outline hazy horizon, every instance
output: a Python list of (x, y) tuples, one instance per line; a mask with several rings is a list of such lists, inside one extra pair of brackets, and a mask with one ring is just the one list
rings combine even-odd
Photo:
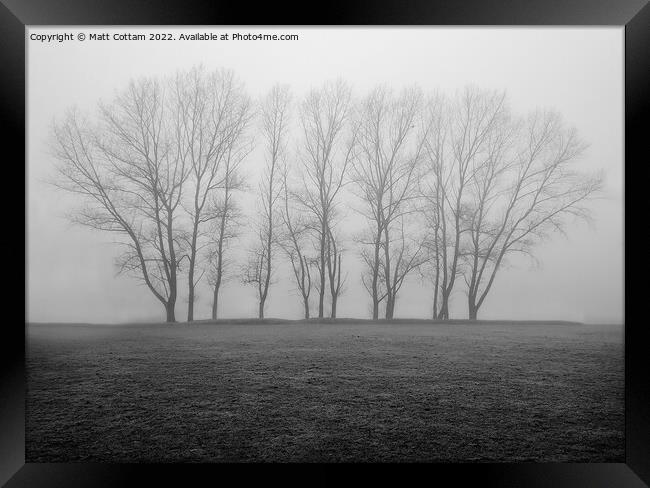
[[(135, 323), (164, 320), (163, 308), (146, 287), (130, 276), (116, 276), (114, 261), (117, 251), (107, 234), (71, 225), (63, 216), (74, 199), (44, 182), (53, 175), (54, 159), (46, 150), (52, 120), (59, 120), (72, 105), (91, 113), (99, 100), (107, 101), (132, 78), (166, 75), (201, 64), (208, 69), (230, 68), (240, 77), (255, 100), (277, 82), (290, 84), (295, 100), (326, 80), (341, 77), (351, 84), (355, 96), (361, 96), (378, 84), (387, 83), (396, 89), (415, 83), (428, 92), (438, 89), (449, 94), (469, 84), (507, 91), (513, 111), (523, 114), (538, 107), (551, 107), (561, 112), (568, 125), (574, 126), (589, 146), (579, 164), (581, 169), (605, 171), (605, 190), (601, 198), (591, 203), (594, 224), (568, 224), (566, 237), (558, 234), (537, 248), (538, 266), (525, 259), (513, 258), (499, 274), (478, 319), (565, 320), (592, 323), (623, 323), (623, 28), (285, 28), (210, 27), (193, 28), (29, 27), (30, 32), (258, 32), (299, 33), (300, 41), (276, 42), (248, 41), (224, 43), (206, 41), (88, 42), (41, 43), (27, 40), (27, 321), (33, 323)], [(349, 273), (347, 289), (338, 302), (338, 316), (349, 318), (369, 318), (370, 297), (360, 283), (357, 251), (350, 240), (346, 264)], [(430, 318), (433, 287), (414, 275), (404, 286), (397, 301), (396, 318)], [(221, 318), (257, 317), (255, 290), (233, 278), (223, 285)], [(302, 304), (289, 278), (282, 273), (270, 291), (266, 314), (270, 318), (300, 319)], [(468, 317), (462, 279), (452, 298), (452, 320)], [(202, 283), (195, 308), (197, 321), (210, 317), (209, 289)], [(262, 161), (258, 147), (242, 165), (253, 187)], [(177, 321), (185, 321), (187, 286), (183, 278), (176, 310)], [(244, 208), (252, 214), (254, 193), (240, 197)], [(244, 250), (252, 242), (244, 235), (234, 246)]]

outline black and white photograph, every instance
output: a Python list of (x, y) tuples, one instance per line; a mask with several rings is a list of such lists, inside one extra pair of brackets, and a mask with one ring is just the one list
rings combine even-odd
[(568, 27), (322, 26), (46, 26), (26, 27), (26, 335), (25, 461), (29, 463), (518, 463), (622, 463), (626, 462), (624, 312), (624, 29), (619, 26)]

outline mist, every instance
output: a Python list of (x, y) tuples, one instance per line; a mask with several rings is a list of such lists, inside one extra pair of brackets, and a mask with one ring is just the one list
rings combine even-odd
[[(39, 322), (103, 322), (158, 321), (164, 318), (161, 307), (147, 289), (129, 276), (117, 276), (117, 250), (110, 236), (70, 224), (65, 217), (75, 199), (48, 184), (56, 164), (47, 146), (53, 121), (61, 118), (71, 106), (92, 114), (100, 100), (108, 101), (133, 78), (167, 75), (201, 64), (207, 69), (232, 68), (254, 100), (260, 98), (277, 82), (289, 84), (295, 98), (300, 100), (312, 87), (339, 77), (350, 83), (354, 96), (361, 96), (382, 82), (397, 90), (415, 83), (428, 92), (438, 90), (451, 94), (471, 83), (485, 89), (506, 90), (512, 109), (520, 113), (547, 107), (559, 111), (589, 145), (579, 164), (581, 170), (605, 172), (605, 188), (601, 199), (591, 202), (592, 222), (569, 225), (566, 235), (559, 234), (536, 248), (536, 262), (523, 257), (511, 258), (499, 274), (480, 314), (487, 319), (561, 319), (594, 322), (621, 322), (623, 318), (623, 34), (622, 28), (251, 28), (58, 28), (56, 32), (254, 32), (298, 33), (297, 41), (189, 41), (185, 42), (145, 41), (27, 42), (27, 254), (28, 321)], [(345, 256), (348, 279), (338, 304), (338, 317), (369, 317), (370, 300), (359, 279), (362, 265), (351, 241)], [(269, 292), (266, 317), (301, 318), (301, 303), (284, 262)], [(425, 318), (431, 317), (432, 285), (413, 274), (404, 284), (394, 316)], [(220, 317), (255, 317), (257, 305), (254, 289), (241, 283), (236, 274), (223, 285)], [(241, 166), (251, 188), (255, 188), (264, 158), (259, 143)], [(195, 319), (210, 317), (210, 291), (203, 281), (196, 292)], [(459, 284), (451, 300), (451, 315), (456, 318), (466, 318), (465, 289)], [(244, 232), (233, 245), (240, 261), (251, 242), (250, 233)], [(183, 319), (187, 310), (185, 282), (181, 281), (176, 316)], [(251, 215), (257, 200), (252, 190), (239, 196), (242, 207)], [(343, 230), (349, 235), (360, 221), (350, 207)], [(54, 29), (38, 27), (27, 32), (46, 33)]]

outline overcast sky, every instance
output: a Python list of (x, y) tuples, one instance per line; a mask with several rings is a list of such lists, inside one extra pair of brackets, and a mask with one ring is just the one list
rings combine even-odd
[[(303, 28), (284, 27), (274, 32), (300, 35), (298, 41), (71, 41), (48, 43), (28, 40), (28, 223), (28, 317), (30, 321), (116, 322), (164, 319), (163, 308), (146, 288), (128, 276), (116, 276), (116, 248), (107, 235), (68, 224), (64, 216), (73, 199), (43, 181), (53, 174), (54, 161), (46, 149), (52, 122), (73, 106), (91, 113), (99, 100), (107, 101), (133, 77), (167, 74), (202, 63), (207, 68), (233, 68), (254, 98), (263, 94), (276, 82), (288, 83), (298, 99), (310, 88), (340, 76), (350, 83), (356, 95), (362, 95), (380, 82), (396, 88), (417, 83), (426, 91), (438, 89), (449, 94), (471, 83), (483, 88), (506, 90), (513, 110), (522, 114), (539, 107), (556, 108), (590, 146), (579, 164), (585, 170), (604, 170), (607, 179), (603, 198), (592, 203), (594, 224), (570, 224), (566, 237), (559, 235), (537, 249), (538, 264), (514, 259), (500, 272), (480, 314), (481, 318), (550, 319), (622, 322), (623, 315), (623, 28)], [(357, 258), (351, 248), (347, 292), (339, 299), (339, 317), (368, 317), (370, 301), (360, 282)], [(432, 287), (416, 279), (405, 284), (397, 302), (396, 317), (430, 317), (432, 302)], [(256, 316), (255, 290), (232, 279), (222, 288), (222, 317)], [(279, 282), (271, 288), (266, 317), (300, 318), (302, 305), (289, 279), (279, 276)], [(257, 33), (274, 29), (250, 28), (58, 28), (29, 28), (29, 33), (154, 32), (226, 32)], [(462, 318), (468, 314), (462, 281), (452, 299), (452, 316)], [(207, 318), (210, 312), (208, 288), (201, 288), (194, 317)], [(262, 159), (253, 155), (246, 162), (246, 173), (254, 179)], [(183, 282), (176, 315), (179, 320), (186, 315), (186, 286)], [(252, 202), (255, 195), (247, 195), (242, 201)], [(240, 248), (250, 244), (243, 238)]]

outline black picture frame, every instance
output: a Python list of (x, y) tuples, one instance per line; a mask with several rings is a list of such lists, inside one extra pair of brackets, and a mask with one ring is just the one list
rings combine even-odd
[[(435, 482), (451, 475), (455, 485), (471, 481), (490, 486), (577, 487), (639, 487), (650, 485), (650, 382), (645, 374), (650, 368), (650, 356), (647, 352), (648, 328), (642, 316), (644, 286), (632, 286), (633, 276), (646, 276), (647, 259), (637, 249), (645, 247), (643, 241), (635, 242), (634, 235), (644, 229), (642, 196), (647, 192), (647, 145), (650, 81), (650, 7), (647, 0), (503, 0), (450, 2), (425, 0), (366, 2), (358, 0), (311, 6), (281, 5), (275, 2), (254, 6), (247, 2), (156, 0), (55, 0), (0, 0), (0, 97), (2, 132), (6, 137), (2, 152), (4, 188), (27, 192), (16, 183), (25, 177), (25, 119), (25, 27), (31, 25), (241, 25), (406, 25), (585, 26), (625, 26), (625, 257), (635, 256), (640, 263), (630, 264), (631, 258), (625, 260), (625, 398), (626, 446), (625, 463), (598, 464), (443, 464), (420, 466), (427, 479)], [(23, 244), (16, 235), (21, 226), (26, 233), (25, 217), (16, 208), (16, 198), (5, 196), (7, 205), (4, 238), (2, 244), (6, 274), (11, 294), (5, 295), (5, 316), (0, 339), (2, 351), (0, 358), (0, 482), (9, 487), (30, 486), (120, 486), (154, 482), (154, 478), (184, 484), (195, 474), (208, 475), (212, 482), (224, 481), (224, 465), (149, 465), (25, 464), (25, 329), (20, 320), (20, 293), (26, 305), (26, 282), (20, 290), (19, 255), (25, 256), (27, 234)], [(251, 471), (241, 467), (237, 470), (240, 483), (250, 476)], [(381, 473), (384, 469), (372, 467), (373, 474)]]

